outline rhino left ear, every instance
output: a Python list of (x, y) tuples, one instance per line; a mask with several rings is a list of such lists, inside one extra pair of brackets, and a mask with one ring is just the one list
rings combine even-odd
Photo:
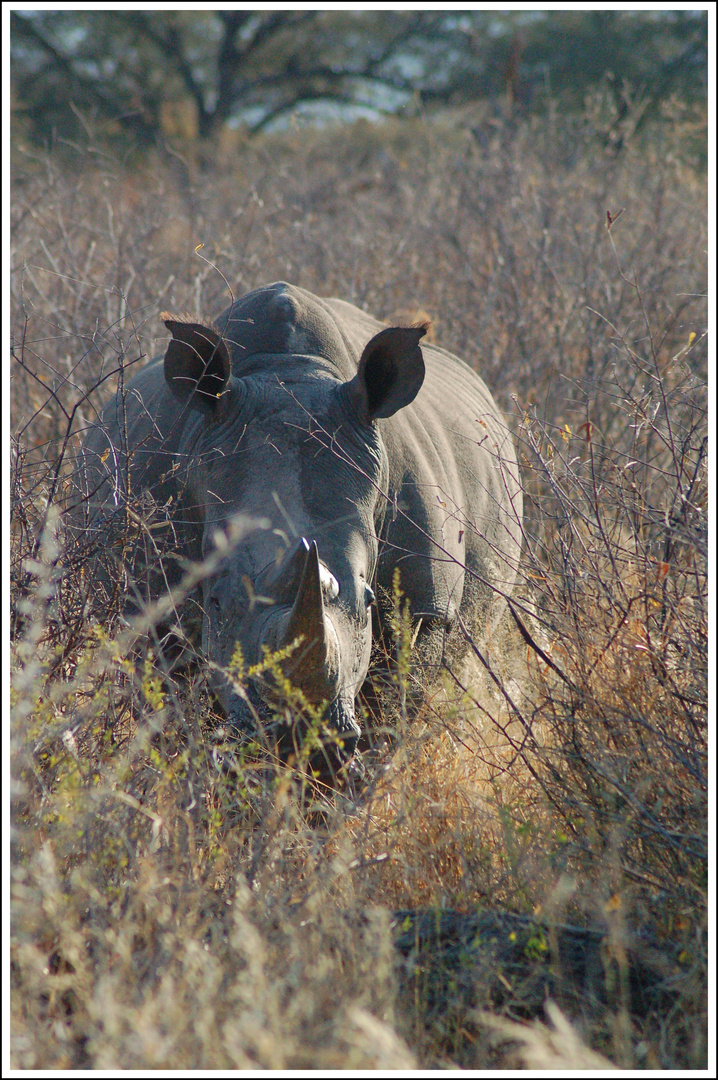
[(231, 361), (227, 345), (216, 327), (164, 313), (160, 316), (172, 334), (172, 339), (167, 349), (164, 360), (164, 373), (168, 386), (174, 397), (184, 404), (188, 403), (207, 412), (215, 412), (219, 397), (225, 390), (231, 376)]
[(426, 324), (407, 328), (393, 327), (382, 330), (369, 341), (362, 354), (356, 376), (346, 385), (349, 395), (357, 410), (369, 421), (390, 416), (413, 401), (422, 385), (425, 374), (425, 366), (419, 342), (429, 328)]

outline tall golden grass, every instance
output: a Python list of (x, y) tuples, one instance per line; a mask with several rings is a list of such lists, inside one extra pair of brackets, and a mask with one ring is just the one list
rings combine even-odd
[[(17, 1068), (480, 1068), (606, 1060), (627, 1068), (703, 1068), (706, 1062), (707, 770), (706, 183), (692, 155), (696, 133), (667, 122), (610, 157), (594, 137), (595, 109), (583, 115), (508, 123), (475, 109), (443, 118), (225, 143), (200, 159), (191, 146), (164, 158), (110, 159), (100, 146), (16, 154), (13, 215), (12, 522), (12, 1065)], [(136, 366), (164, 349), (158, 313), (167, 308), (217, 314), (235, 296), (278, 277), (353, 302), (386, 319), (431, 318), (435, 339), (479, 370), (504, 408), (519, 447), (526, 502), (524, 560), (511, 611), (491, 640), (467, 626), (465, 646), (429, 681), (407, 661), (400, 678), (423, 685), (407, 699), (389, 684), (371, 703), (369, 769), (364, 791), (312, 799), (300, 773), (217, 745), (217, 714), (199, 664), (177, 674), (163, 670), (158, 641), (124, 627), (119, 610), (98, 621), (85, 604), (89, 566), (81, 544), (66, 537), (61, 512), (72, 499), (73, 457), (87, 421)], [(407, 911), (463, 914), (507, 912), (536, 923), (515, 967), (476, 964), (479, 941), (464, 942), (445, 972), (420, 945), (396, 952)], [(558, 960), (557, 926), (597, 935), (600, 974), (591, 995)], [(527, 988), (539, 974), (562, 1009), (550, 1012), (551, 1028), (526, 1022), (539, 1008)]]

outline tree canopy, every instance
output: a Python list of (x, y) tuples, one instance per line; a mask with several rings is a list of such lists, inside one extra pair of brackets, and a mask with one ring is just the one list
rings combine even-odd
[(14, 116), (29, 139), (44, 141), (54, 135), (72, 139), (82, 124), (104, 134), (126, 136), (147, 144), (172, 134), (209, 139), (226, 124), (243, 125), (252, 133), (286, 123), (288, 118), (372, 116), (420, 107), (463, 104), (476, 99), (506, 97), (519, 109), (538, 108), (549, 96), (581, 101), (588, 87), (606, 79), (620, 108), (628, 87), (652, 102), (674, 93), (688, 99), (705, 95), (707, 82), (707, 14), (699, 11), (490, 12), (484, 11), (219, 10), (215, 11), (73, 10), (14, 11), (11, 16)]

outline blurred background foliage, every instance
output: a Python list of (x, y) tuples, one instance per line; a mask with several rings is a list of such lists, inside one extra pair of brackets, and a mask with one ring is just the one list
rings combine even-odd
[(209, 141), (228, 126), (252, 133), (298, 123), (412, 114), (488, 100), (502, 113), (542, 112), (550, 102), (568, 108), (582, 108), (587, 93), (604, 83), (614, 119), (604, 132), (608, 141), (630, 111), (638, 128), (674, 97), (688, 104), (704, 102), (707, 94), (707, 11), (694, 10), (580, 11), (321, 11), (300, 9), (287, 11), (224, 10), (220, 11), (66, 10), (18, 11), (11, 14), (13, 117), (18, 138), (45, 145), (90, 135), (134, 146), (162, 144), (167, 138)]

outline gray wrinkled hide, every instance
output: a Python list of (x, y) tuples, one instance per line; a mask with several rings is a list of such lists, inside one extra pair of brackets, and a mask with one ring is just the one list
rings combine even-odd
[(184, 616), (198, 627), (216, 693), (237, 733), (255, 734), (271, 707), (271, 687), (265, 682), (243, 695), (221, 674), (239, 642), (247, 665), (259, 661), (265, 651), (298, 642), (284, 668), (312, 703), (329, 702), (329, 720), (350, 755), (358, 734), (353, 703), (368, 671), (372, 634), (371, 595), (388, 596), (396, 567), (414, 619), (421, 621), (416, 644), (428, 656), (435, 654), (457, 611), (481, 628), (495, 621), (514, 583), (520, 548), (521, 495), (515, 451), (503, 419), (482, 380), (461, 361), (435, 345), (418, 345), (424, 329), (387, 329), (349, 303), (318, 298), (294, 286), (276, 282), (239, 299), (213, 323), (164, 315), (173, 336), (165, 357), (149, 364), (109, 403), (87, 435), (81, 458), (81, 527), (96, 543), (97, 592), (123, 590), (126, 608), (156, 597), (179, 582), (187, 565), (215, 552), (232, 529), (240, 541), (185, 603)]

